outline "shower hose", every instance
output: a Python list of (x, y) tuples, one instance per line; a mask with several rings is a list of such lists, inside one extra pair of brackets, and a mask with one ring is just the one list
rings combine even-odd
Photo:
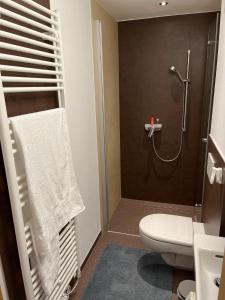
[(155, 154), (159, 160), (166, 163), (170, 163), (176, 161), (179, 157), (181, 153), (183, 146), (183, 137), (184, 133), (182, 129), (181, 136), (179, 150), (175, 157), (174, 157), (170, 159), (166, 159), (161, 156), (158, 152), (155, 145), (154, 134), (154, 132), (152, 136), (152, 141), (153, 149)]
[(179, 157), (181, 153), (183, 146), (184, 131), (183, 127), (184, 119), (184, 112), (185, 110), (184, 105), (185, 107), (184, 98), (184, 93), (183, 95), (183, 103), (182, 120), (182, 125), (180, 141), (179, 149), (175, 157), (174, 157), (170, 159), (163, 158), (158, 152), (155, 145), (154, 133), (153, 131), (152, 138), (152, 143), (154, 152), (157, 158), (161, 161), (165, 163), (171, 163), (177, 160)]

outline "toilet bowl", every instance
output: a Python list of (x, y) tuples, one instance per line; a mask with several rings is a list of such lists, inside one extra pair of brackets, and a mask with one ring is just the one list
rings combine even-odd
[(144, 243), (150, 250), (161, 253), (164, 260), (168, 264), (174, 267), (191, 270), (193, 269), (193, 242), (195, 234), (205, 234), (204, 227), (204, 223), (199, 223), (193, 222), (191, 218), (187, 217), (165, 214), (153, 214), (145, 217), (140, 221), (139, 226), (139, 230), (141, 238)]

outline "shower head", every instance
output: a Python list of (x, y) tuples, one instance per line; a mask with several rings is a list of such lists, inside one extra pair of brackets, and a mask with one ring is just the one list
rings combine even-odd
[(176, 70), (175, 66), (171, 66), (170, 69), (171, 72), (176, 72)]
[(186, 82), (186, 79), (183, 78), (180, 73), (176, 68), (175, 66), (171, 66), (169, 69), (170, 71), (176, 74), (182, 83)]

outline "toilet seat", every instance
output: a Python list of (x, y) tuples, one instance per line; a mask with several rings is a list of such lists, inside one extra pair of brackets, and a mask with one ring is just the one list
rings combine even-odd
[(139, 225), (140, 235), (143, 241), (151, 250), (162, 253), (168, 253), (182, 255), (193, 256), (193, 238), (194, 232), (193, 227), (193, 223), (191, 218), (173, 215), (161, 214), (153, 214), (145, 217), (141, 220)]
[(193, 223), (191, 218), (179, 216), (163, 214), (154, 214), (146, 216), (142, 219), (139, 225), (140, 233), (144, 235), (148, 238), (155, 240), (155, 241), (167, 243), (184, 246), (191, 247), (193, 246)]

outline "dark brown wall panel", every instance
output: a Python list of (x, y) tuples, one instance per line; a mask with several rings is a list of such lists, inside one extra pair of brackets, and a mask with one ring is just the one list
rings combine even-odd
[[(3, 262), (3, 266), (6, 278), (7, 285), (8, 287), (10, 300), (12, 299), (25, 300), (25, 295), (17, 247), (12, 216), (9, 197), (2, 154), (0, 151), (0, 252)], [(6, 95), (6, 99), (8, 114), (9, 116), (13, 116), (53, 108), (57, 106), (57, 100), (56, 93), (49, 92), (35, 93), (13, 94)], [(35, 0), (40, 4), (49, 7), (49, 0)], [(15, 2), (23, 3), (19, 0)], [(28, 74), (24, 74), (24, 76), (29, 76)], [(3, 52), (1, 48), (0, 52)], [(13, 54), (11, 51), (9, 54)]]
[[(225, 236), (225, 182), (222, 184), (216, 184), (218, 183), (210, 184), (207, 174), (206, 176), (205, 181), (204, 201), (203, 206), (202, 215), (205, 226), (206, 233), (212, 235), (218, 235)], [(212, 154), (216, 162), (216, 167), (221, 167), (225, 169), (225, 162), (221, 156), (218, 150), (213, 142), (211, 138), (209, 140), (208, 152)], [(225, 171), (224, 174), (225, 177)]]
[[(207, 37), (210, 24), (215, 17), (214, 13), (167, 17), (125, 22), (119, 24), (120, 87), (121, 133), (122, 196), (125, 198), (191, 205), (201, 201), (201, 189), (196, 179), (199, 175), (200, 165), (199, 149), (201, 142), (201, 131), (202, 109), (204, 102), (203, 98)], [(170, 164), (162, 163), (154, 156), (151, 143), (144, 129), (144, 124), (148, 122), (150, 116), (158, 117), (163, 125), (163, 131), (156, 136), (156, 145), (161, 155), (167, 158), (173, 157), (178, 151), (180, 140), (182, 104), (182, 86), (177, 77), (169, 72), (169, 67), (174, 64), (184, 75), (186, 68), (186, 51), (191, 48), (191, 64), (190, 71), (191, 81), (189, 98), (187, 132), (184, 139), (184, 145), (181, 157), (177, 162)]]

